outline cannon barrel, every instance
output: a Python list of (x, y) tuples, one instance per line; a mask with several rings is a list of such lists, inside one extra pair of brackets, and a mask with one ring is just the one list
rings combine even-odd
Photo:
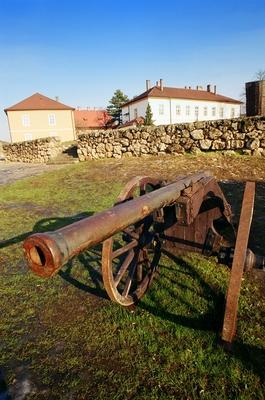
[(40, 276), (47, 277), (54, 275), (73, 256), (90, 247), (97, 244), (129, 226), (139, 221), (159, 209), (169, 205), (174, 204), (180, 195), (182, 190), (208, 175), (206, 172), (201, 172), (179, 179), (175, 182), (144, 195), (117, 205), (104, 211), (64, 227), (52, 232), (40, 233), (33, 234), (26, 239), (23, 244), (25, 255), (31, 270)]

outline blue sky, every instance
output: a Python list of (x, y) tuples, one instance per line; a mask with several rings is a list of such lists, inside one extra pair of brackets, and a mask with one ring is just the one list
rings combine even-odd
[(246, 81), (254, 80), (256, 72), (260, 69), (265, 70), (265, 0), (244, 1), (224, 0), (220, 2), (191, 0), (184, 2), (169, 0), (136, 0), (132, 2), (116, 0), (84, 1), (52, 0), (0, 0), (0, 140), (9, 140), (7, 120), (3, 109), (14, 104), (36, 92), (40, 92), (49, 97), (59, 96), (60, 101), (74, 107), (105, 107), (116, 89), (120, 89), (130, 97), (138, 94), (145, 90), (145, 80), (150, 79), (153, 83), (163, 77), (166, 86), (180, 87), (213, 84), (217, 84), (217, 92), (235, 98), (239, 98)]

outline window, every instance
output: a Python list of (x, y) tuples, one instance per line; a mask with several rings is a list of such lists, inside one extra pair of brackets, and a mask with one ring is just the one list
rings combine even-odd
[(48, 117), (48, 121), (50, 126), (55, 126), (56, 124), (55, 114), (49, 114)]
[(176, 105), (176, 115), (181, 115), (181, 106), (180, 105)]
[(25, 133), (24, 137), (25, 141), (29, 141), (33, 139), (32, 134), (30, 133)]
[(197, 105), (195, 108), (195, 117), (198, 118), (199, 112), (199, 108)]
[(30, 119), (28, 114), (24, 114), (22, 117), (22, 125), (25, 127), (29, 127), (30, 125)]
[(208, 108), (206, 107), (204, 107), (204, 111), (203, 112), (204, 116), (207, 116), (208, 112)]
[(219, 117), (222, 118), (224, 117), (224, 109), (222, 106), (219, 111)]
[(138, 116), (138, 112), (136, 107), (134, 110), (134, 118), (135, 120)]
[(216, 107), (212, 107), (212, 116), (216, 116)]
[(163, 115), (164, 113), (164, 105), (163, 104), (159, 104), (159, 115)]
[(190, 115), (190, 106), (186, 106), (186, 115)]
[(235, 109), (233, 108), (231, 108), (231, 118), (234, 118), (235, 116)]

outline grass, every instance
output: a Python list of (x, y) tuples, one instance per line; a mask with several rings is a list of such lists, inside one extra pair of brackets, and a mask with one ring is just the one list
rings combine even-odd
[[(0, 303), (0, 365), (8, 390), (14, 397), (22, 392), (26, 399), (193, 399), (265, 399), (265, 332), (264, 328), (265, 304), (262, 290), (250, 274), (244, 277), (240, 301), (238, 328), (233, 353), (227, 353), (219, 345), (220, 330), (222, 322), (224, 301), (229, 275), (227, 267), (216, 264), (215, 259), (206, 259), (194, 253), (177, 258), (165, 253), (161, 259), (159, 273), (148, 292), (134, 310), (125, 310), (109, 301), (102, 286), (100, 270), (100, 248), (82, 253), (69, 262), (60, 273), (51, 279), (43, 280), (29, 272), (23, 258), (21, 242), (30, 232), (52, 230), (112, 205), (125, 182), (135, 175), (149, 175), (171, 179), (180, 174), (210, 168), (219, 179), (265, 179), (265, 160), (238, 156), (228, 157), (212, 155), (176, 157), (94, 161), (68, 167), (1, 187), (0, 196)], [(259, 202), (264, 204), (264, 192), (259, 188)], [(261, 250), (265, 248), (262, 236), (257, 234)], [(262, 232), (265, 228), (258, 217), (258, 229)], [(237, 201), (229, 188), (228, 197)], [(258, 207), (259, 217), (263, 206)]]

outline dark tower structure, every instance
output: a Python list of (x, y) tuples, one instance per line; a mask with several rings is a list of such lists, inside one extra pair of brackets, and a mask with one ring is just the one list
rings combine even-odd
[(259, 81), (248, 82), (245, 84), (246, 90), (246, 115), (249, 116), (261, 115), (265, 115), (265, 80), (261, 80)]

